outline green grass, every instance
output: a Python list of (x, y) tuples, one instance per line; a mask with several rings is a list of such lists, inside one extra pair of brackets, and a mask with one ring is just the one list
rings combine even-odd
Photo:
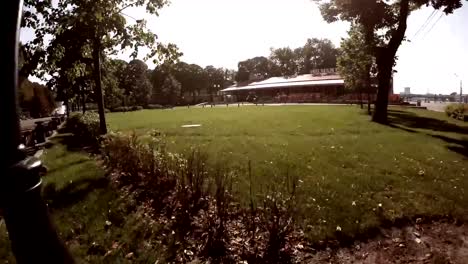
[[(369, 117), (356, 108), (347, 106), (303, 106), (261, 107), (250, 106), (222, 108), (177, 108), (173, 110), (157, 110), (109, 114), (108, 119), (111, 129), (143, 135), (155, 128), (166, 136), (169, 149), (183, 153), (193, 146), (207, 152), (213, 163), (220, 163), (243, 172), (251, 160), (254, 173), (253, 186), (256, 192), (262, 192), (286, 174), (296, 174), (301, 180), (300, 214), (311, 238), (318, 239), (333, 235), (337, 225), (346, 233), (355, 234), (379, 225), (384, 219), (392, 221), (419, 216), (437, 216), (452, 215), (459, 218), (465, 214), (468, 201), (465, 190), (468, 185), (467, 139), (468, 126), (464, 123), (448, 119), (444, 114), (420, 110), (409, 110), (393, 109), (390, 114), (393, 126), (385, 126), (369, 122)], [(240, 177), (237, 186), (241, 197), (248, 198), (249, 177)], [(186, 124), (202, 124), (197, 128), (180, 128)], [(382, 213), (377, 207), (382, 204)]]
[[(133, 131), (143, 136), (154, 129), (164, 133), (170, 150), (184, 152), (196, 147), (207, 153), (211, 162), (235, 169), (241, 176), (237, 179), (236, 190), (241, 199), (248, 199), (249, 183), (246, 170), (248, 162), (252, 162), (254, 192), (260, 193), (276, 185), (287, 174), (297, 175), (300, 180), (297, 218), (313, 242), (334, 236), (338, 225), (344, 234), (353, 235), (381, 226), (383, 221), (418, 217), (447, 216), (466, 219), (468, 199), (466, 192), (468, 185), (468, 124), (447, 118), (444, 114), (426, 111), (394, 109), (389, 115), (393, 126), (384, 126), (369, 122), (369, 117), (355, 107), (341, 106), (304, 106), (260, 107), (222, 108), (177, 108), (173, 110), (148, 110), (125, 113), (112, 113), (107, 116), (110, 128), (128, 133)], [(44, 153), (43, 160), (50, 171), (45, 179), (44, 195), (50, 206), (52, 215), (60, 233), (78, 262), (107, 263), (122, 263), (131, 262), (124, 256), (130, 252), (137, 252), (135, 262), (155, 263), (161, 250), (153, 244), (148, 244), (151, 231), (137, 214), (123, 205), (116, 190), (106, 184), (104, 172), (93, 157), (85, 153), (71, 150), (58, 142)], [(0, 258), (12, 262), (12, 257), (5, 233), (4, 223), (0, 221), (0, 245)], [(197, 128), (180, 128), (185, 124), (202, 124)], [(104, 253), (112, 249), (112, 253), (105, 257)], [(106, 226), (106, 221), (111, 221), (111, 226)]]
[[(86, 153), (72, 151), (57, 140), (56, 144), (45, 152), (42, 158), (48, 169), (47, 175), (44, 179), (44, 189), (43, 196), (49, 206), (52, 218), (61, 238), (69, 249), (77, 263), (131, 263), (139, 258), (125, 259), (126, 254), (138, 251), (144, 241), (142, 234), (147, 227), (141, 222), (137, 213), (127, 213), (129, 205), (121, 200), (117, 191), (107, 183), (104, 170), (99, 167), (97, 161)], [(0, 221), (0, 258), (7, 263), (15, 263), (11, 250), (3, 221)], [(145, 254), (140, 254), (145, 260), (154, 263), (159, 252), (154, 248), (146, 248)], [(113, 250), (108, 256), (103, 257), (108, 250)], [(111, 226), (107, 225), (105, 221), (111, 221)], [(117, 248), (111, 247), (118, 244)]]

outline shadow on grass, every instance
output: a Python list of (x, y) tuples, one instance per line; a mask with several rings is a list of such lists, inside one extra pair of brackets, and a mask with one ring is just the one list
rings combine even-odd
[(51, 146), (55, 143), (61, 144), (67, 147), (67, 150), (70, 151), (76, 152), (83, 151), (90, 153), (97, 153), (99, 152), (97, 147), (83, 141), (79, 138), (70, 133), (66, 133), (64, 134), (58, 134), (55, 138), (54, 136), (53, 143), (49, 146)]
[[(468, 135), (468, 126), (461, 126), (447, 121), (434, 118), (419, 116), (415, 113), (396, 110), (389, 110), (388, 115), (390, 127), (400, 129), (412, 133), (423, 133), (430, 136), (444, 141), (449, 144), (447, 148), (452, 151), (465, 156), (468, 157), (468, 140), (462, 139), (458, 139), (442, 135), (436, 135), (432, 132), (448, 132), (460, 134), (460, 136), (464, 136)], [(425, 132), (416, 129), (426, 130)]]
[(466, 140), (462, 139), (462, 140), (444, 136), (440, 135), (431, 135), (435, 138), (441, 139), (442, 140), (450, 144), (450, 145), (446, 147), (452, 151), (465, 156), (468, 157), (468, 140)]
[[(53, 173), (57, 171), (60, 171), (70, 167), (79, 165), (88, 161), (90, 160), (86, 159), (83, 158), (76, 161), (71, 162), (60, 166), (53, 169), (48, 169), (47, 172), (48, 174)], [(66, 156), (66, 154), (65, 154), (61, 156)]]
[(52, 183), (45, 186), (43, 193), (44, 199), (48, 202), (50, 209), (58, 209), (67, 207), (72, 205), (81, 201), (90, 193), (95, 190), (102, 189), (107, 187), (109, 183), (106, 178), (96, 178), (98, 179), (85, 178), (70, 183), (63, 188), (57, 191), (55, 184)]
[[(447, 121), (428, 117), (424, 117), (416, 115), (415, 113), (395, 110), (388, 110), (388, 117), (390, 126), (403, 126), (404, 129), (423, 129), (435, 131), (446, 132), (451, 132), (463, 134), (468, 134), (468, 127), (461, 126), (451, 123)], [(413, 130), (412, 132), (417, 132)]]

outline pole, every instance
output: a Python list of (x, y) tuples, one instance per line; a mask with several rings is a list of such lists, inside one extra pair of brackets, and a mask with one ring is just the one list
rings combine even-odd
[(19, 29), (23, 0), (15, 0), (5, 5), (3, 15), (5, 20), (2, 26), (7, 35), (0, 51), (1, 60), (4, 65), (3, 71), (1, 71), (3, 87), (0, 91), (0, 115), (2, 123), (1, 135), (2, 145), (0, 183), (0, 205), (8, 232), (13, 252), (18, 263), (73, 263), (73, 260), (59, 239), (56, 231), (49, 218), (47, 207), (41, 196), (41, 181), (39, 172), (43, 169), (40, 160), (32, 157), (27, 157), (18, 147), (20, 143), (20, 125), (17, 112), (17, 99), (16, 90), (18, 78), (17, 70), (18, 56), (18, 41)]
[(463, 91), (462, 84), (462, 80), (460, 80), (460, 103), (463, 103)]

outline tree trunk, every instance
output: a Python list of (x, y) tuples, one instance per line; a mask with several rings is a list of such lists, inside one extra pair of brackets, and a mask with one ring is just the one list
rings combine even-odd
[(387, 116), (388, 100), (390, 88), (392, 72), (394, 55), (390, 54), (384, 54), (381, 58), (377, 60), (378, 72), (378, 86), (377, 97), (375, 105), (374, 113), (373, 114), (372, 121), (379, 123), (386, 124), (388, 120), (387, 121)]
[(82, 113), (84, 114), (86, 111), (86, 104), (85, 95), (83, 87), (80, 87), (80, 91), (81, 95), (80, 94), (81, 99)]
[[(393, 31), (388, 44), (384, 47), (378, 47), (374, 49), (378, 70), (378, 87), (376, 104), (372, 120), (378, 123), (387, 123), (387, 114), (388, 100), (391, 82), (393, 66), (395, 61), (395, 56), (400, 45), (404, 38), (407, 27), (407, 19), (410, 11), (409, 4), (409, 0), (400, 0), (399, 6), (398, 27)], [(367, 31), (368, 35), (365, 39), (373, 39), (374, 29), (375, 24)], [(369, 46), (376, 47), (373, 41), (367, 43), (374, 44)]]
[(105, 117), (104, 104), (102, 92), (101, 71), (101, 63), (100, 59), (101, 47), (101, 42), (100, 38), (96, 36), (94, 40), (93, 51), (94, 68), (95, 86), (95, 92), (98, 109), (100, 124), (100, 133), (103, 135), (107, 133), (107, 129)]
[(67, 119), (70, 115), (70, 106), (69, 102), (68, 97), (69, 96), (65, 95), (64, 106), (65, 104), (65, 111), (66, 109), (65, 113), (67, 117)]
[(371, 115), (371, 100), (372, 84), (370, 72), (372, 67), (370, 63), (369, 65), (366, 66), (366, 72), (365, 87), (367, 95), (367, 110), (369, 115)]
[(363, 109), (363, 93), (362, 88), (360, 88), (359, 93), (360, 108), (361, 109)]

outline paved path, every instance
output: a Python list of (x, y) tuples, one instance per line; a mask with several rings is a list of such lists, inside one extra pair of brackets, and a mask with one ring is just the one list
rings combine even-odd
[(25, 130), (29, 130), (34, 129), (36, 125), (35, 122), (40, 121), (49, 121), (53, 118), (49, 117), (45, 117), (47, 118), (30, 119), (26, 120), (21, 120), (20, 123), (21, 131)]

